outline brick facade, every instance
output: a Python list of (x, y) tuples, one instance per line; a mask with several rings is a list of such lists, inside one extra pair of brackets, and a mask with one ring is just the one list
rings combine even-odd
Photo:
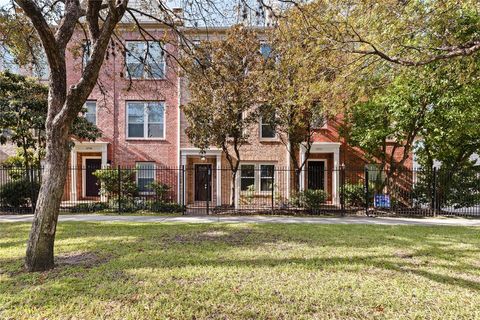
[[(89, 98), (97, 102), (97, 125), (102, 131), (101, 143), (107, 143), (106, 162), (113, 167), (134, 167), (137, 162), (147, 161), (154, 162), (157, 168), (166, 167), (176, 168), (187, 167), (185, 178), (185, 203), (195, 205), (195, 164), (208, 163), (212, 165), (212, 205), (228, 205), (231, 201), (231, 174), (225, 155), (211, 149), (203, 160), (199, 151), (188, 140), (185, 130), (188, 125), (179, 105), (188, 103), (187, 79), (179, 77), (179, 67), (174, 60), (178, 55), (178, 44), (175, 36), (159, 26), (150, 26), (152, 33), (165, 41), (165, 48), (168, 54), (165, 80), (133, 80), (126, 78), (125, 57), (119, 44), (110, 47), (107, 57), (101, 70), (98, 83)], [(316, 150), (310, 155), (310, 160), (324, 160), (328, 173), (325, 178), (325, 188), (330, 200), (334, 198), (338, 177), (331, 170), (343, 164), (348, 168), (363, 168), (369, 161), (361, 150), (349, 146), (339, 134), (342, 118), (338, 116), (329, 120), (326, 126), (316, 131), (313, 138)], [(165, 137), (161, 139), (131, 139), (127, 137), (127, 122), (126, 105), (128, 101), (163, 101), (165, 105)], [(260, 134), (260, 123), (251, 126), (248, 143), (241, 147), (241, 163), (256, 164), (272, 164), (279, 170), (292, 168), (287, 147), (280, 139), (261, 139)], [(78, 55), (78, 49), (71, 48), (67, 65), (69, 72), (69, 83), (77, 81), (80, 75), (81, 59)], [(172, 186), (170, 198), (180, 198), (178, 191), (181, 176), (175, 177), (170, 174), (166, 182)], [(130, 40), (143, 40), (138, 32), (124, 31), (119, 33), (123, 41)], [(292, 189), (293, 185), (292, 181), (277, 181), (277, 188)], [(77, 199), (81, 199), (82, 177), (76, 175)], [(77, 153), (77, 165), (82, 163), (82, 157), (87, 155), (83, 150)], [(308, 177), (303, 177), (302, 188), (308, 187)], [(401, 150), (397, 150), (395, 157), (401, 157)], [(156, 179), (160, 181), (167, 178), (156, 175)], [(410, 166), (412, 162), (408, 159), (404, 166)], [(237, 201), (246, 201), (242, 194)], [(68, 193), (66, 188), (65, 199), (69, 199)], [(222, 168), (221, 174), (217, 174), (216, 170)], [(82, 33), (75, 35), (81, 39)], [(98, 150), (92, 150), (89, 154), (93, 154)], [(71, 185), (67, 182), (67, 189)]]

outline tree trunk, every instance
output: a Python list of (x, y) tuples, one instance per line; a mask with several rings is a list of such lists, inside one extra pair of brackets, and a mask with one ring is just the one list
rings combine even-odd
[(300, 180), (301, 170), (297, 168), (295, 168), (294, 171), (294, 189), (295, 193), (301, 192), (300, 191)]
[(28, 271), (42, 271), (50, 269), (54, 267), (54, 243), (59, 210), (60, 205), (63, 194), (67, 171), (68, 151), (68, 130), (62, 129), (50, 129), (47, 133), (47, 140), (45, 164), (40, 192), (38, 197), (32, 226), (28, 240), (25, 265)]
[(231, 191), (231, 207), (235, 207), (236, 191), (236, 179), (237, 171), (232, 171)]

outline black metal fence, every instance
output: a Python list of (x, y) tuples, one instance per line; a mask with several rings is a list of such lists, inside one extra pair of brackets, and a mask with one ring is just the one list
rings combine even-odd
[[(480, 167), (450, 170), (434, 169), (408, 169), (386, 170), (344, 167), (329, 169), (324, 165), (309, 165), (301, 172), (264, 163), (242, 164), (235, 174), (228, 168), (216, 168), (212, 163), (204, 163), (180, 168), (146, 166), (134, 168), (111, 168), (85, 167), (69, 168), (62, 199), (61, 211), (74, 213), (95, 212), (111, 212), (120, 214), (127, 212), (148, 212), (190, 214), (347, 214), (428, 216), (441, 215), (470, 216), (480, 216)], [(0, 213), (29, 213), (33, 212), (41, 181), (43, 170), (38, 168), (22, 168), (0, 167)]]

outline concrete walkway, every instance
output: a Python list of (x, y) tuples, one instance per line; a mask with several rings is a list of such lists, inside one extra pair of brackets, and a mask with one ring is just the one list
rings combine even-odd
[[(380, 217), (301, 217), (279, 216), (120, 216), (91, 214), (79, 215), (59, 215), (60, 222), (72, 221), (81, 222), (130, 222), (153, 223), (255, 223), (296, 223), (319, 224), (360, 224), (383, 225), (428, 225), (461, 226), (476, 226), (480, 227), (480, 219), (446, 218), (402, 218)], [(0, 223), (5, 222), (32, 222), (32, 215), (0, 215)]]

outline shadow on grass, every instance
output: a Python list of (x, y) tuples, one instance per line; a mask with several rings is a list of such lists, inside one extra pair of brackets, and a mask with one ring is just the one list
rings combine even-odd
[[(9, 225), (0, 240), (9, 239), (0, 243), (0, 272), (8, 275), (0, 284), (6, 295), (22, 295), (38, 285), (43, 285), (49, 294), (70, 296), (94, 294), (98, 285), (113, 286), (117, 283), (138, 282), (129, 270), (144, 269), (154, 272), (191, 267), (223, 268), (228, 267), (255, 269), (291, 267), (295, 270), (361, 272), (365, 269), (386, 270), (403, 274), (407, 277), (414, 275), (440, 284), (478, 291), (480, 287), (478, 272), (471, 277), (480, 268), (473, 263), (480, 253), (478, 229), (454, 227), (393, 226), (343, 225), (279, 225), (257, 224), (242, 225), (228, 224), (175, 224), (63, 223), (58, 227), (57, 250), (59, 255), (74, 252), (94, 254), (101, 263), (89, 265), (64, 265), (46, 273), (30, 274), (22, 272), (23, 260), (19, 258), (9, 258), (1, 254), (3, 249), (11, 249), (25, 243), (29, 228), (16, 224)], [(80, 287), (68, 286), (74, 278), (82, 283)], [(98, 283), (90, 283), (92, 274), (99, 275)], [(45, 299), (39, 296), (38, 301)]]

